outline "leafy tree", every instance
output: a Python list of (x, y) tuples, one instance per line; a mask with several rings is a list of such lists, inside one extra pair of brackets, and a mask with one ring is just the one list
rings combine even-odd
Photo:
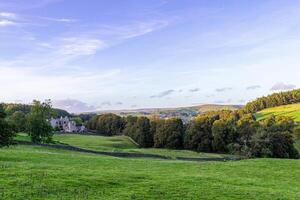
[(150, 121), (148, 118), (144, 117), (136, 117), (128, 116), (126, 119), (126, 123), (124, 131), (123, 131), (125, 135), (127, 135), (130, 137), (142, 147), (152, 147), (153, 145), (153, 136), (150, 131), (151, 128)]
[(0, 104), (0, 147), (7, 146), (8, 146), (12, 143), (14, 135), (13, 131), (12, 131), (10, 126), (6, 120), (5, 121), (6, 115), (2, 104)]
[(9, 120), (12, 126), (14, 131), (17, 132), (25, 132), (26, 130), (26, 116), (23, 112), (19, 111), (17, 111), (13, 113), (9, 118)]
[(124, 122), (122, 118), (120, 116), (110, 113), (109, 114), (105, 114), (94, 117), (90, 123), (89, 127), (94, 130), (96, 129), (98, 134), (109, 136), (121, 134), (123, 130), (124, 126)]
[(235, 121), (231, 119), (221, 119), (214, 122), (212, 127), (213, 143), (213, 149), (217, 152), (228, 152), (229, 150), (228, 145), (231, 145), (235, 143), (237, 138), (237, 134), (236, 130)]
[(171, 118), (164, 120), (160, 120), (157, 125), (156, 130), (154, 137), (154, 147), (165, 148), (179, 149), (182, 148), (183, 144), (184, 126), (182, 120), (177, 118)]
[(251, 147), (250, 148), (251, 155), (254, 157), (265, 157), (286, 158), (298, 158), (299, 156), (298, 152), (294, 146), (293, 133), (294, 126), (291, 119), (288, 117), (276, 117), (272, 116), (260, 122), (260, 127), (257, 132), (257, 133), (252, 136), (250, 143)]
[(27, 118), (29, 135), (30, 135), (31, 139), (34, 143), (42, 143), (40, 142), (46, 143), (51, 142), (53, 134), (51, 124), (50, 126), (49, 120), (51, 117), (53, 113), (52, 114), (51, 102), (50, 100), (46, 100), (46, 101), (42, 103), (38, 101), (33, 101), (33, 102), (30, 113), (29, 113)]
[(212, 142), (213, 138), (211, 133), (212, 123), (218, 118), (209, 117), (200, 115), (188, 124), (184, 139), (184, 147), (187, 149), (198, 151), (211, 152), (212, 150)]
[(251, 102), (247, 103), (245, 107), (243, 109), (245, 113), (253, 113), (257, 112), (266, 108), (274, 107), (284, 105), (296, 103), (299, 103), (300, 101), (300, 89), (295, 89), (297, 90), (293, 90), (285, 92), (276, 93), (269, 95), (268, 96), (259, 98)]
[(73, 121), (77, 124), (75, 125), (83, 125), (83, 123), (82, 119), (78, 116), (77, 117), (73, 117), (72, 120)]

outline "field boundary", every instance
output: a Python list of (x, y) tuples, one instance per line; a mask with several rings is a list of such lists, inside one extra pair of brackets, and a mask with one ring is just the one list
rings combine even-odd
[(233, 157), (211, 158), (207, 157), (200, 158), (188, 157), (177, 157), (174, 159), (171, 157), (154, 154), (135, 153), (117, 152), (111, 152), (97, 151), (86, 149), (81, 148), (73, 146), (60, 144), (37, 144), (32, 142), (26, 141), (17, 141), (17, 144), (24, 145), (38, 146), (64, 150), (79, 152), (86, 153), (90, 153), (98, 155), (102, 155), (115, 157), (122, 158), (150, 158), (166, 160), (171, 160), (192, 161), (202, 162), (213, 161), (237, 161), (242, 159), (243, 158)]

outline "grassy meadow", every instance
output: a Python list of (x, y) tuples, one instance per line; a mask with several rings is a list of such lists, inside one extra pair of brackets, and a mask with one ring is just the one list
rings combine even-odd
[(248, 199), (300, 199), (300, 160), (260, 159), (224, 162), (189, 162), (169, 160), (119, 158), (82, 153), (38, 147), (18, 145), (8, 148), (0, 149), (0, 199), (12, 200), (25, 199), (85, 199), (125, 200), (129, 199)]
[[(174, 158), (177, 157), (191, 157), (195, 158), (200, 157), (223, 157), (227, 155), (209, 153), (200, 153), (192, 151), (186, 150), (171, 150), (167, 149), (147, 148), (139, 148), (129, 137), (125, 136), (115, 136), (111, 137), (101, 136), (84, 135), (72, 134), (58, 134), (54, 136), (54, 141), (58, 141), (58, 142), (82, 148), (87, 149), (98, 151), (115, 152), (140, 153), (151, 154), (155, 154)], [(27, 137), (24, 134), (23, 137)]]
[(256, 114), (258, 120), (261, 120), (266, 118), (272, 115), (279, 116), (288, 116), (293, 118), (296, 122), (300, 123), (300, 103), (296, 104), (292, 104), (281, 106), (265, 109), (261, 111)]

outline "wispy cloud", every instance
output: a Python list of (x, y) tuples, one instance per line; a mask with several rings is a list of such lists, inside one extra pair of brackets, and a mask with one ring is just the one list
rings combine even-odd
[(105, 47), (105, 46), (104, 42), (98, 39), (92, 38), (91, 38), (90, 38), (70, 37), (72, 38), (62, 38), (53, 44), (48, 45), (52, 48), (57, 49), (57, 52), (62, 55), (72, 55), (76, 56), (87, 55), (92, 55), (96, 53), (99, 50)]
[(0, 18), (0, 27), (8, 26), (15, 25), (17, 24), (13, 21), (7, 20), (8, 19), (3, 19), (1, 20)]
[(248, 90), (255, 90), (261, 88), (261, 86), (259, 85), (253, 85), (249, 86), (245, 89)]
[(105, 101), (101, 103), (101, 106), (111, 106), (113, 104), (109, 101)]
[(232, 88), (230, 87), (226, 87), (222, 88), (218, 88), (217, 87), (216, 92), (223, 92), (232, 90)]
[(193, 93), (193, 92), (197, 92), (200, 91), (200, 88), (195, 88), (188, 90)]
[(150, 96), (150, 98), (160, 98), (168, 96), (174, 93), (176, 91), (172, 89), (171, 90), (167, 90), (162, 92), (155, 95)]
[(288, 90), (295, 89), (296, 87), (296, 85), (283, 83), (284, 82), (280, 82), (278, 83), (277, 83), (271, 87), (273, 88), (269, 89), (273, 91), (276, 90)]
[(15, 13), (7, 12), (0, 12), (0, 17), (3, 18), (11, 19), (15, 19), (17, 15)]

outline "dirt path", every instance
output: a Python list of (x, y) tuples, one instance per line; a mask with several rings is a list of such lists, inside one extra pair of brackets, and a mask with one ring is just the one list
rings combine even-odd
[(36, 144), (31, 142), (25, 141), (18, 141), (17, 143), (22, 145), (26, 145), (39, 146), (52, 148), (57, 149), (73, 151), (86, 153), (90, 153), (98, 155), (103, 155), (116, 157), (123, 158), (151, 158), (167, 160), (173, 160), (194, 161), (202, 162), (209, 161), (227, 161), (240, 160), (240, 158), (233, 157), (213, 158), (202, 158), (182, 157), (177, 157), (174, 159), (170, 157), (160, 155), (152, 154), (136, 153), (116, 152), (111, 152), (97, 151), (86, 149), (81, 148), (73, 146), (60, 144)]

